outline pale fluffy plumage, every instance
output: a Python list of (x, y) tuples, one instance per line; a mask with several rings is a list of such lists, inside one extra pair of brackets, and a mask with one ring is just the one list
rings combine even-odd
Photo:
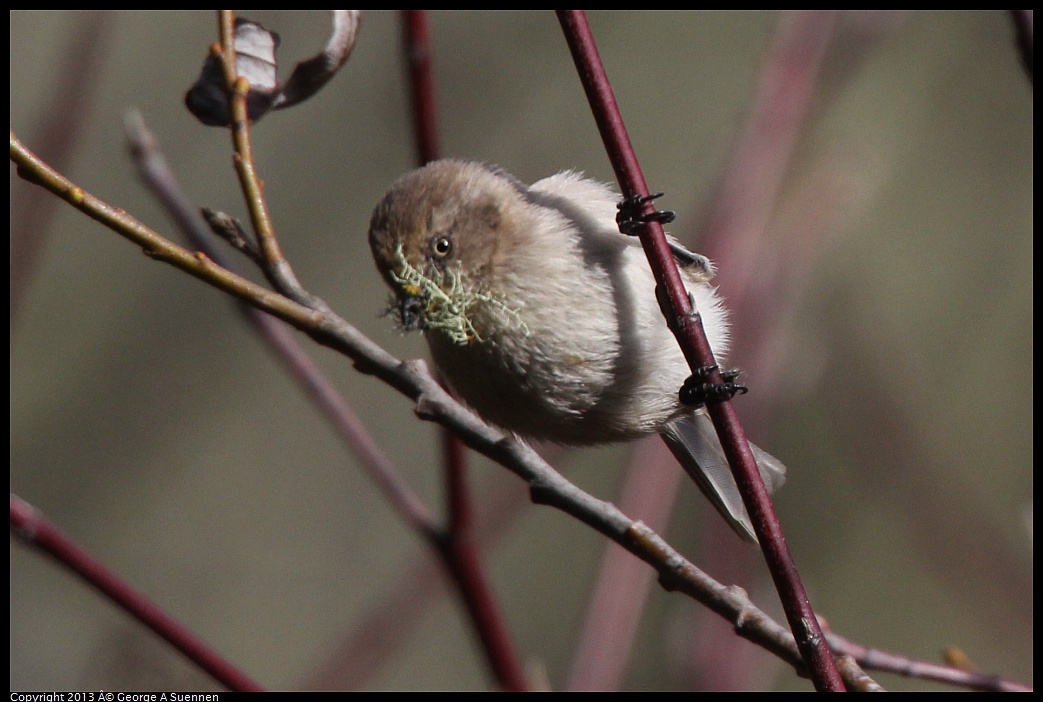
[[(398, 298), (404, 324), (424, 328), (435, 364), (456, 393), (488, 421), (527, 437), (570, 444), (611, 442), (662, 432), (687, 468), (741, 535), (752, 539), (752, 532), (719, 447), (684, 447), (705, 434), (676, 426), (708, 421), (704, 415), (678, 403), (678, 389), (691, 372), (658, 307), (653, 276), (639, 240), (619, 232), (615, 219), (619, 196), (606, 186), (569, 170), (526, 186), (493, 165), (463, 161), (437, 161), (407, 175), (394, 184), (375, 209), (369, 235), (376, 263)], [(725, 356), (728, 341), (726, 316), (710, 280), (713, 272), (708, 260), (693, 255), (680, 270), (717, 358)], [(770, 468), (778, 484), (783, 469)], [(707, 460), (717, 462), (708, 472)]]

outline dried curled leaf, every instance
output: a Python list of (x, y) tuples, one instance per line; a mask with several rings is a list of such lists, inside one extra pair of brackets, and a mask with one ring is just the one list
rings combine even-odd
[[(234, 43), (238, 75), (251, 83), (246, 105), (249, 118), (254, 123), (271, 110), (284, 108), (304, 101), (324, 86), (347, 60), (354, 45), (361, 16), (359, 11), (334, 10), (332, 34), (323, 52), (297, 65), (287, 82), (281, 83), (278, 79), (278, 67), (276, 52), (280, 43), (279, 35), (252, 21), (242, 18), (236, 18)], [(226, 85), (221, 65), (221, 57), (212, 55), (207, 58), (197, 81), (186, 94), (185, 103), (190, 112), (207, 126), (228, 126), (231, 122)]]

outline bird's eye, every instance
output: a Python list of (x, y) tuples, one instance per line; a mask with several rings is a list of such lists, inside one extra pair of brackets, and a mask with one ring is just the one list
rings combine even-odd
[(452, 240), (446, 237), (440, 237), (433, 240), (432, 245), (432, 252), (438, 257), (444, 258), (449, 256), (453, 249), (453, 244)]

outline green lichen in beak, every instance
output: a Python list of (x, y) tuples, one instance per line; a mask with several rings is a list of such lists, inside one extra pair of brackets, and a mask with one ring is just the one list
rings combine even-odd
[(429, 276), (408, 262), (399, 244), (395, 252), (398, 270), (390, 270), (390, 276), (399, 287), (399, 296), (418, 303), (409, 307), (421, 318), (422, 328), (435, 330), (446, 335), (453, 342), (461, 346), (485, 341), (472, 321), (477, 315), (479, 305), (484, 307), (483, 312), (497, 315), (504, 324), (516, 325), (528, 335), (528, 329), (517, 312), (496, 296), (480, 291), (476, 287), (465, 282), (459, 266), (433, 270)]

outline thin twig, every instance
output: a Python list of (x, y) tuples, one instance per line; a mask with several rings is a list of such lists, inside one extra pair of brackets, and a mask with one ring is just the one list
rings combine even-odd
[(415, 402), (418, 416), (451, 428), (472, 448), (505, 466), (529, 484), (534, 502), (555, 506), (624, 546), (656, 569), (665, 588), (684, 592), (735, 623), (740, 633), (794, 664), (800, 666), (800, 657), (790, 634), (757, 609), (740, 589), (723, 586), (695, 567), (653, 531), (627, 517), (613, 505), (589, 495), (565, 479), (526, 444), (506, 437), (453, 399), (432, 376), (421, 360), (402, 362), (332, 312), (316, 312), (217, 266), (205, 255), (188, 251), (164, 238), (123, 211), (91, 195), (56, 172), (32, 153), (11, 133), (10, 158), (16, 164), (19, 175), (44, 188), (87, 215), (141, 247), (147, 256), (171, 265), (235, 297), (273, 314), (323, 344), (353, 359), (360, 372), (374, 375)]
[(529, 691), (531, 687), (499, 606), (496, 601), (478, 549), (467, 472), (466, 447), (448, 428), (442, 427), (442, 439), (449, 519), (441, 544), (444, 563), (459, 591), (486, 658), (501, 688), (506, 691)]
[(234, 149), (233, 159), (246, 202), (255, 234), (265, 262), (263, 269), (266, 276), (275, 287), (292, 299), (313, 308), (326, 308), (325, 304), (307, 293), (296, 277), (284, 256), (275, 235), (274, 228), (253, 155), (247, 100), (250, 89), (250, 82), (236, 74), (236, 56), (234, 44), (234, 11), (220, 10), (219, 15), (219, 31), (221, 38), (220, 55), (228, 93), (232, 119), (231, 130)]
[(930, 680), (975, 690), (994, 692), (1032, 692), (1032, 687), (1013, 681), (1007, 680), (995, 675), (988, 675), (909, 657), (858, 644), (834, 633), (828, 631), (826, 635), (832, 649), (837, 655), (848, 656), (856, 660), (863, 668), (892, 673), (916, 679)]
[[(816, 688), (821, 691), (843, 691), (843, 683), (816, 619), (739, 421), (730, 401), (709, 404), (708, 408), (752, 521), (792, 630)], [(632, 148), (584, 13), (561, 10), (559, 17), (624, 196), (647, 196), (649, 191)], [(694, 373), (701, 368), (714, 368), (709, 381), (722, 382), (697, 312), (693, 309), (668, 246), (661, 225), (653, 218), (641, 231), (640, 237), (663, 298), (669, 300), (669, 309), (663, 311)], [(653, 204), (644, 206), (652, 215)]]
[[(525, 689), (523, 670), (506, 639), (505, 628), (496, 612), (489, 613), (490, 596), (484, 578), (468, 573), (475, 565), (477, 556), (468, 552), (475, 550), (468, 533), (471, 527), (468, 501), (458, 480), (449, 479), (451, 526), (447, 529), (439, 526), (423, 502), (400, 476), (349, 404), (315, 365), (281, 322), (247, 305), (240, 305), (248, 319), (335, 427), (396, 511), (432, 544), (468, 602), (468, 610), (479, 615), (474, 620), (502, 687), (506, 689)], [(127, 119), (127, 130), (133, 153), (144, 178), (194, 245), (222, 265), (223, 252), (215, 246), (177, 182), (152, 136), (136, 113)], [(460, 457), (448, 463), (462, 480), (463, 463)], [(455, 436), (444, 430), (454, 450), (464, 449)]]
[[(529, 691), (531, 687), (493, 595), (481, 561), (470, 523), (460, 522), (455, 529), (446, 532), (443, 557), (449, 569), (481, 643), (484, 654), (501, 688), (505, 691)], [(457, 514), (454, 522), (459, 522), (461, 514)], [(460, 469), (449, 467), (451, 471)]]
[[(238, 220), (225, 213), (207, 208), (202, 208), (201, 212), (204, 219), (212, 232), (224, 240), (234, 249), (242, 253), (261, 269), (264, 265), (264, 261), (260, 251), (255, 244), (247, 235)], [(205, 248), (193, 239), (191, 240), (200, 248)], [(226, 267), (233, 267), (222, 263)]]
[(473, 448), (508, 468), (529, 484), (534, 502), (552, 505), (606, 535), (655, 568), (665, 589), (681, 591), (733, 623), (738, 633), (801, 670), (802, 662), (791, 634), (754, 606), (740, 588), (726, 587), (696, 568), (654, 532), (620, 512), (614, 505), (594, 498), (566, 480), (526, 445), (510, 439), (489, 426), (447, 394), (419, 361), (401, 362), (341, 318), (329, 312), (317, 312), (222, 269), (204, 255), (191, 252), (168, 241), (126, 213), (85, 192), (30, 152), (11, 132), (10, 157), (20, 176), (43, 188), (140, 247), (150, 257), (169, 264), (226, 293), (273, 314), (321, 343), (351, 358), (361, 372), (374, 375), (415, 402), (417, 415), (451, 428)]
[(323, 319), (323, 315), (290, 299), (236, 275), (216, 264), (206, 254), (189, 251), (164, 238), (120, 208), (116, 208), (86, 192), (60, 174), (25, 147), (12, 131), (10, 139), (11, 160), (18, 166), (18, 174), (27, 180), (48, 190), (92, 219), (99, 222), (139, 245), (148, 256), (170, 264), (240, 299), (248, 300), (255, 306), (298, 326), (315, 328)]
[[(399, 473), (368, 431), (350, 404), (315, 364), (282, 322), (240, 300), (240, 309), (254, 328), (331, 423), (396, 512), (417, 531), (430, 537), (439, 530), (435, 519), (422, 500)], [(145, 182), (166, 209), (180, 230), (196, 248), (223, 267), (231, 267), (225, 252), (215, 245), (197, 212), (181, 188), (155, 138), (146, 127), (140, 115), (134, 111), (125, 118), (125, 130), (134, 160)]]
[[(886, 690), (874, 680), (864, 673), (859, 666), (857, 661), (852, 656), (838, 656), (837, 661), (838, 668), (844, 672), (844, 678), (849, 681), (848, 684), (849, 691), (854, 692), (886, 692)], [(854, 682), (850, 682), (853, 678)]]
[[(494, 673), (501, 689), (512, 691), (531, 690), (526, 674), (494, 596), (477, 548), (472, 517), (471, 499), (467, 477), (466, 449), (461, 440), (444, 426), (441, 438), (448, 508), (448, 523), (440, 543), (443, 560), (463, 600), (490, 667)], [(407, 60), (417, 160), (420, 166), (438, 157), (436, 115), (430, 41), (426, 10), (403, 10), (402, 14), (404, 51)]]
[(131, 587), (70, 539), (33, 506), (11, 493), (10, 504), (10, 521), (12, 534), (28, 544), (51, 556), (169, 643), (222, 684), (234, 691), (265, 691), (262, 687), (221, 656), (141, 593)]

